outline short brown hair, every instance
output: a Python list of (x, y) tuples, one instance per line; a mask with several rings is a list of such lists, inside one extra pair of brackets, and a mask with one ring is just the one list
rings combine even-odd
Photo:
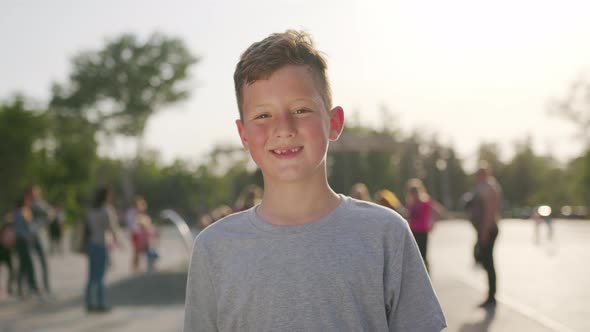
[(324, 58), (314, 46), (311, 36), (303, 31), (288, 30), (283, 33), (275, 33), (258, 42), (253, 43), (241, 56), (234, 73), (234, 80), (236, 96), (241, 120), (243, 115), (242, 105), (243, 99), (242, 89), (246, 85), (261, 79), (266, 79), (279, 69), (287, 65), (307, 65), (313, 74), (325, 106), (328, 110), (332, 108), (331, 91), (326, 72), (327, 64)]

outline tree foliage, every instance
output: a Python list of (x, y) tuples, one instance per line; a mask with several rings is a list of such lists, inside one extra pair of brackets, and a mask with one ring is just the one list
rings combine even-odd
[(582, 77), (571, 83), (569, 90), (566, 96), (562, 98), (558, 98), (551, 100), (549, 107), (550, 112), (563, 118), (570, 122), (578, 128), (578, 138), (584, 143), (586, 147), (590, 148), (590, 79)]
[(572, 174), (574, 184), (570, 186), (575, 194), (574, 200), (581, 199), (585, 204), (590, 206), (590, 175), (590, 78), (582, 76), (571, 83), (568, 93), (565, 97), (553, 99), (550, 103), (549, 109), (551, 113), (558, 115), (567, 120), (576, 126), (578, 130), (578, 137), (584, 146), (585, 151), (581, 157), (575, 159), (569, 164), (568, 169)]
[[(129, 201), (135, 192), (133, 180), (136, 176), (134, 172), (143, 149), (143, 136), (148, 119), (157, 111), (161, 110), (167, 106), (185, 99), (189, 96), (190, 87), (185, 84), (189, 76), (190, 67), (199, 60), (187, 48), (182, 40), (155, 33), (145, 41), (139, 40), (135, 35), (127, 34), (107, 42), (102, 49), (82, 52), (74, 57), (72, 61), (73, 68), (67, 83), (53, 85), (51, 107), (58, 113), (57, 117), (90, 129), (89, 133), (93, 134), (100, 133), (107, 137), (120, 136), (129, 136), (136, 139), (135, 161), (121, 170), (121, 178), (125, 186), (125, 195)], [(91, 143), (87, 136), (84, 142)]]
[(28, 106), (24, 97), (18, 96), (9, 101), (0, 104), (0, 150), (0, 172), (2, 187), (0, 191), (0, 207), (4, 211), (12, 207), (18, 196), (22, 194), (25, 187), (38, 179), (38, 159), (36, 153), (40, 144), (46, 133), (47, 127), (47, 120), (43, 113)]
[(198, 58), (192, 55), (180, 39), (172, 38), (156, 33), (143, 43), (134, 35), (128, 34), (107, 42), (103, 49), (83, 52), (74, 57), (72, 61), (73, 67), (68, 83), (64, 85), (55, 84), (53, 88), (53, 106), (62, 106), (64, 110), (81, 114), (85, 118), (97, 125), (99, 129), (105, 132), (137, 137), (143, 134), (147, 120), (156, 111), (176, 102), (186, 99), (189, 94), (189, 87), (182, 85), (188, 77), (191, 65), (197, 62)]

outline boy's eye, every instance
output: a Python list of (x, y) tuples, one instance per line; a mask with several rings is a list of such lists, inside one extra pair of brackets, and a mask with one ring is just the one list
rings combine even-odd
[(301, 109), (298, 109), (293, 113), (297, 114), (301, 114), (310, 112), (310, 110), (303, 108), (299, 108)]
[(261, 115), (257, 115), (254, 119), (264, 119), (269, 117), (269, 115), (267, 114), (259, 114)]

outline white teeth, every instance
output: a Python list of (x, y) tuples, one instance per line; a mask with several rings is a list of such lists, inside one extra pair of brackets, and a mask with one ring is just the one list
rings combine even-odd
[(273, 150), (275, 153), (280, 155), (283, 154), (290, 152), (293, 153), (297, 152), (301, 149), (298, 147), (296, 148), (288, 149), (284, 149), (278, 150), (280, 149), (274, 150)]

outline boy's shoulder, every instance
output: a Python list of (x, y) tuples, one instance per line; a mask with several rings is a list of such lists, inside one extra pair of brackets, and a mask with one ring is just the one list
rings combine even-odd
[(200, 231), (197, 237), (200, 241), (206, 241), (218, 239), (227, 236), (231, 234), (242, 233), (250, 229), (248, 219), (250, 218), (249, 214), (252, 213), (251, 209), (233, 213), (218, 220), (204, 229)]
[(361, 224), (365, 227), (387, 228), (390, 227), (407, 227), (407, 223), (402, 216), (392, 209), (370, 202), (360, 200), (345, 196), (343, 197), (346, 201), (346, 211), (345, 218), (350, 219), (350, 221)]

